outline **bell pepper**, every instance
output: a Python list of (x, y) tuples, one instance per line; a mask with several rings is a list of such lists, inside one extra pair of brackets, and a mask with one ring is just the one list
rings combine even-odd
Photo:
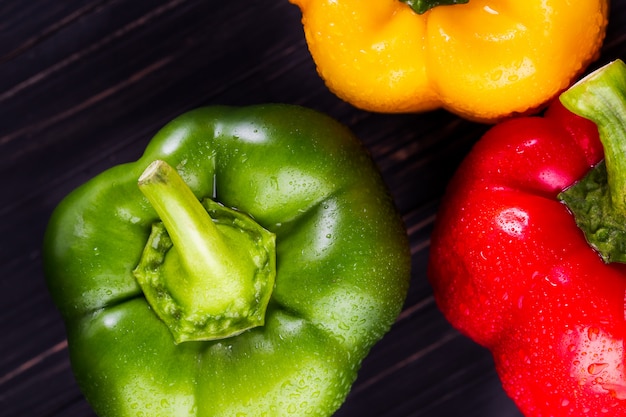
[(626, 370), (624, 366), (626, 270), (626, 209), (626, 67), (622, 61), (615, 61), (593, 73), (564, 93), (553, 103), (544, 116), (513, 119), (492, 127), (478, 142), (456, 172), (445, 195), (432, 237), (428, 274), (438, 306), (453, 326), (492, 352), (496, 368), (505, 390), (526, 417), (626, 416)]
[(306, 40), (319, 74), (330, 90), (342, 99), (361, 109), (385, 113), (421, 112), (443, 108), (470, 120), (491, 123), (511, 116), (534, 112), (569, 86), (597, 56), (605, 36), (609, 0), (591, 0), (573, 3), (563, 0), (532, 0), (528, 1), (472, 0), (463, 4), (444, 5), (457, 1), (422, 0), (289, 0), (300, 7)]
[(329, 416), (342, 404), (369, 349), (387, 332), (402, 307), (410, 274), (410, 255), (405, 230), (373, 161), (349, 130), (325, 115), (301, 107), (275, 104), (246, 107), (205, 107), (180, 115), (160, 130), (137, 161), (112, 167), (76, 189), (59, 204), (52, 215), (44, 240), (44, 264), (49, 290), (65, 321), (71, 362), (79, 387), (100, 417), (151, 416)]

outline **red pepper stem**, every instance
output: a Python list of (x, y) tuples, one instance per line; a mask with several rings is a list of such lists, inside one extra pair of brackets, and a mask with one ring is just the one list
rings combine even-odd
[(576, 114), (592, 121), (597, 125), (601, 141), (604, 147), (605, 159), (611, 203), (616, 211), (626, 216), (626, 64), (620, 60), (616, 60), (595, 71), (581, 80), (561, 95), (560, 100), (567, 109)]

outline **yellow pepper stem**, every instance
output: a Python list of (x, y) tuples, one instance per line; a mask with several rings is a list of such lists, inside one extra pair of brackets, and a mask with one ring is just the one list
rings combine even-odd
[(409, 5), (417, 14), (422, 14), (435, 7), (444, 5), (448, 5), (463, 4), (468, 3), (469, 0), (399, 0)]

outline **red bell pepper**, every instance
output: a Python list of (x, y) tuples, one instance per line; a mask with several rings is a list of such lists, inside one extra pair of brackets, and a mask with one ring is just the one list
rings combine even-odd
[(615, 61), (579, 82), (553, 103), (544, 116), (513, 119), (495, 126), (476, 144), (451, 181), (439, 212), (433, 234), (428, 274), (438, 306), (453, 326), (492, 352), (496, 368), (505, 390), (527, 417), (626, 416), (626, 371), (624, 367), (626, 264), (626, 129), (626, 67), (622, 61)]

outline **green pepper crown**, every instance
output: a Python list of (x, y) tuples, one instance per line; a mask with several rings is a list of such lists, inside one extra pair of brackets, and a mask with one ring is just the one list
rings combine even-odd
[(573, 213), (578, 226), (584, 233), (589, 244), (597, 250), (605, 262), (626, 262), (626, 183), (626, 65), (620, 59), (597, 70), (581, 80), (560, 96), (561, 101), (567, 109), (594, 122), (597, 126), (605, 155), (605, 160), (592, 169), (584, 178), (560, 194), (559, 199), (564, 202)]
[(139, 187), (162, 220), (154, 224), (139, 263), (133, 273), (152, 309), (169, 328), (176, 342), (220, 339), (236, 335), (250, 328), (264, 324), (266, 310), (272, 291), (276, 272), (275, 263), (275, 236), (263, 228), (247, 215), (225, 207), (209, 199), (200, 202), (174, 168), (162, 161), (154, 161), (139, 178)]
[(435, 7), (443, 5), (447, 5), (464, 4), (469, 2), (469, 0), (400, 0), (401, 2), (405, 3), (411, 7), (415, 12), (419, 14), (423, 14), (429, 10)]

